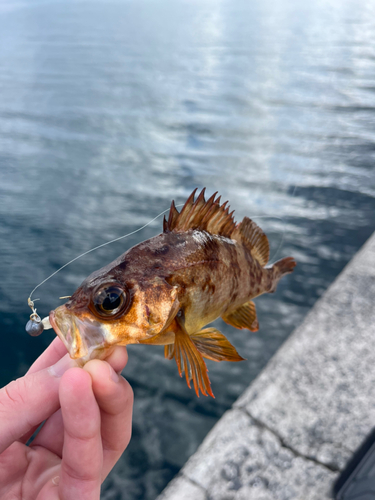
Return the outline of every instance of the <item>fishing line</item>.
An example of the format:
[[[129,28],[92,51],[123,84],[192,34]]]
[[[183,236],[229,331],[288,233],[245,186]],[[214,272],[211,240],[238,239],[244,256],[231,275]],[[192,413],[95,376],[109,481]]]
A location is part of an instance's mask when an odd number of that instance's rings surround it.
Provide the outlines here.
[[[81,254],[69,261],[65,264],[55,271],[36,286],[31,292],[28,298],[29,306],[30,304],[32,295],[38,288],[63,269],[72,263],[84,256],[88,254],[105,246],[121,240],[134,234],[142,230],[151,224],[156,220],[162,215],[171,210],[168,208],[160,213],[155,217],[144,225],[137,229],[131,232],[119,237],[106,242],[95,247]],[[283,217],[275,216],[254,216],[254,218],[272,218],[281,220],[284,224],[284,229],[282,235],[282,237],[277,249],[272,258],[276,256],[283,242],[284,237],[285,233],[286,223],[285,219]],[[292,195],[293,199],[297,186],[295,185]],[[175,206],[178,207],[185,205],[182,203]],[[34,299],[34,301],[41,300],[39,299]]]
[[[171,210],[168,208],[160,213],[155,217],[147,223],[141,227],[131,232],[119,237],[99,245],[79,255],[62,266],[41,282],[33,289],[28,298],[28,303],[30,307],[33,307],[29,304],[34,302],[31,299],[32,295],[35,291],[38,288],[63,269],[72,263],[84,256],[98,249],[110,244],[118,241],[134,234],[142,230],[152,223],[162,215]],[[183,204],[180,204],[175,206],[177,207],[183,206]],[[33,299],[36,301],[41,299]]]
[[[270,261],[274,260],[280,249],[282,245],[284,238],[284,237],[286,230],[286,222],[284,218],[279,216],[270,216],[264,215],[266,216],[253,216],[254,219],[261,218],[274,219],[278,219],[282,221],[284,225],[284,226],[280,242],[276,250],[272,256],[272,257],[269,258],[269,262]]]
[[[96,250],[135,234],[148,226],[156,220],[171,209],[168,208],[160,213],[151,220],[139,228],[131,232],[119,237],[106,242],[88,250],[79,255],[68,262],[55,271],[36,286],[31,292],[28,298],[28,304],[32,311],[29,321],[26,326],[26,330],[30,335],[35,336],[39,335],[45,329],[51,328],[48,318],[41,319],[37,313],[34,302],[40,299],[34,299],[34,301],[31,298],[34,292],[41,286],[63,269],[65,268],[82,257]],[[277,216],[256,216],[253,218],[275,218],[283,221],[284,225],[284,229],[281,240],[276,251],[272,257],[272,259],[276,256],[280,249],[283,242],[286,226],[286,222],[284,218]],[[293,199],[297,186],[297,185],[295,185],[292,195]],[[185,205],[183,204],[179,204],[175,206],[178,207]],[[69,298],[69,296],[61,297],[62,298]]]
[[[34,336],[38,336],[42,333],[44,329],[48,329],[52,328],[48,317],[41,319],[37,313],[37,309],[35,307],[34,302],[41,299],[31,299],[32,295],[35,291],[38,288],[63,269],[80,258],[94,251],[107,245],[118,241],[134,234],[142,230],[171,209],[168,208],[160,213],[146,224],[139,228],[131,232],[97,246],[79,255],[62,266],[41,282],[33,289],[28,298],[28,305],[32,311],[30,318],[26,325],[26,330],[29,335]],[[183,203],[175,206],[178,207],[183,206]],[[69,297],[61,297],[65,299]]]
[[[284,241],[284,237],[286,232],[286,219],[280,216],[268,216],[264,215],[266,216],[253,216],[254,219],[259,218],[272,218],[281,220],[283,222],[284,226],[280,242],[276,250],[273,255],[269,258],[269,262],[275,259]],[[297,185],[295,185],[292,194],[291,198],[294,198],[295,193],[297,189]]]

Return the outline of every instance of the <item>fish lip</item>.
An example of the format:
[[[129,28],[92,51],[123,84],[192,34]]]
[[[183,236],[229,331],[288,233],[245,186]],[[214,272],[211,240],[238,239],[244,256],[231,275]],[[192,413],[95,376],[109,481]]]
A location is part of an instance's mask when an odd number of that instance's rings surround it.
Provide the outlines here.
[[[82,319],[72,313],[63,305],[50,312],[49,318],[51,324],[57,335],[66,347],[71,358],[77,359],[82,366],[89,360],[95,358],[102,357],[113,343],[109,333],[104,325],[97,321],[86,318]]]
[[[67,349],[67,350],[70,354],[70,346],[67,340],[63,334],[57,323],[56,318],[55,310],[52,310],[49,314],[49,320],[52,327],[56,334],[63,343]]]

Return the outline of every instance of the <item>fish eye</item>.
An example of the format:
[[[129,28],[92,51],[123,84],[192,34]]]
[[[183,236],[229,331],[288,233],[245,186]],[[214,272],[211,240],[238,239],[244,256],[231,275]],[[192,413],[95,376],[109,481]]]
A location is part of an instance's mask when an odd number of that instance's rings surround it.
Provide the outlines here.
[[[117,284],[106,285],[102,286],[94,293],[93,300],[93,304],[97,313],[101,316],[107,317],[116,315],[124,310],[128,304],[129,300],[129,295],[127,291],[121,286]]]

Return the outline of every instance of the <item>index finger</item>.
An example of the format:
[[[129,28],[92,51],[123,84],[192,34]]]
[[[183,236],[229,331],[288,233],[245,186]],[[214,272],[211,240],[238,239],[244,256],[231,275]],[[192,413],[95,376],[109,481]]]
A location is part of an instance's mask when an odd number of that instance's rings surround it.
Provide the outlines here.
[[[59,390],[60,378],[62,374],[76,363],[68,357],[66,357],[49,369],[41,370],[34,373],[11,382],[6,386],[0,389],[0,453],[6,449],[12,442],[19,439],[37,426],[44,420],[49,417],[59,409]]]
[[[31,374],[44,369],[56,363],[60,359],[67,353],[67,349],[62,342],[57,336],[48,347],[37,359],[31,366],[27,372],[27,374]]]

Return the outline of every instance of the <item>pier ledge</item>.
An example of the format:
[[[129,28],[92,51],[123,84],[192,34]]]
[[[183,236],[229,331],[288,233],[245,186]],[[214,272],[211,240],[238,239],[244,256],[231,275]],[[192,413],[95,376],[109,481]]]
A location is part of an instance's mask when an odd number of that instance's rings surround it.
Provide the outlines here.
[[[375,425],[375,233],[354,257],[308,314],[301,326],[297,328],[248,388],[212,429],[199,448],[157,500],[323,500],[331,498],[332,485],[351,456]]]

